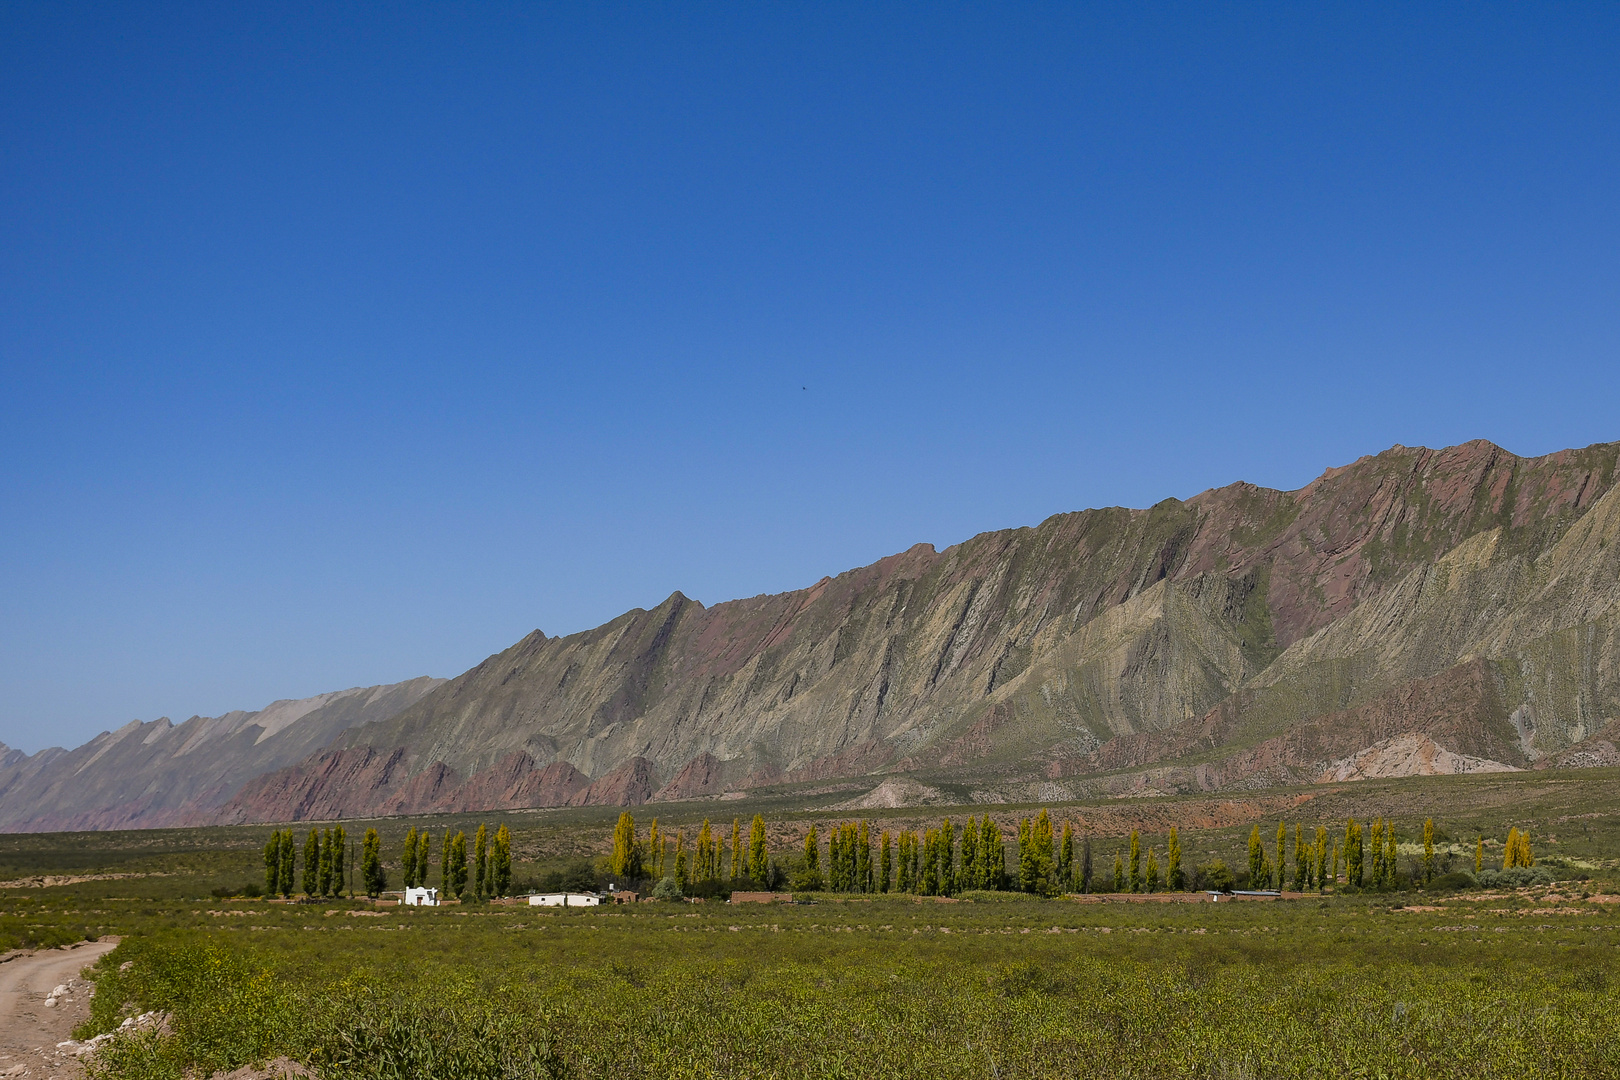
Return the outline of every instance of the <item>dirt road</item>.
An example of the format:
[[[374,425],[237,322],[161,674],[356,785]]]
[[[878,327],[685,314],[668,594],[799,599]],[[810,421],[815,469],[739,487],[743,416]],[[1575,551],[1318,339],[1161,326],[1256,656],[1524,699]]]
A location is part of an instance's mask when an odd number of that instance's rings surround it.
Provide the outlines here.
[[[33,1080],[53,1077],[65,1080],[83,1075],[76,1059],[57,1050],[57,1044],[70,1038],[71,1029],[89,1015],[89,984],[79,973],[117,945],[112,939],[61,949],[14,953],[0,965],[0,1077],[9,1080]],[[58,987],[67,987],[63,993],[51,996]]]

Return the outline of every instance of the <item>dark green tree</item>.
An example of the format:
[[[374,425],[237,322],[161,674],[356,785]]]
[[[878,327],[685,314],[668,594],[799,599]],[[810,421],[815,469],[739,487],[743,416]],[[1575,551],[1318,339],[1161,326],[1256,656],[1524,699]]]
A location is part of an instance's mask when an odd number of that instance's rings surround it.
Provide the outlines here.
[[[469,878],[467,861],[468,855],[467,841],[464,831],[458,831],[449,843],[449,868],[451,880],[451,890],[456,899],[466,900]]]
[[[402,856],[402,887],[411,888],[418,885],[417,859],[418,849],[416,827],[409,828],[404,841]]]
[[[766,878],[768,871],[768,856],[766,827],[762,816],[756,814],[751,824],[748,854],[748,875],[757,886],[762,888],[766,886]]]
[[[1089,894],[1093,887],[1093,865],[1091,840],[1088,834],[1083,840],[1081,860],[1080,879],[1080,892]]]
[[[295,845],[291,829],[282,830],[280,846],[280,868],[278,890],[284,898],[290,898],[294,890]]]
[[[489,896],[488,863],[487,859],[488,843],[488,833],[485,824],[480,823],[475,835],[473,853],[474,899],[480,901]]]
[[[361,872],[367,895],[372,898],[378,897],[386,888],[386,876],[381,863],[381,840],[376,828],[368,828],[363,838]]]
[[[498,827],[491,846],[490,859],[491,894],[500,898],[510,894],[511,882],[511,835],[507,825],[503,823]]]
[[[332,867],[334,895],[344,896],[348,891],[345,875],[346,871],[346,850],[347,840],[345,828],[340,824],[333,827],[332,834]]]
[[[333,845],[331,828],[322,829],[320,852],[319,879],[320,896],[330,896],[333,892]]]
[[[1071,888],[1074,871],[1074,849],[1072,823],[1066,819],[1064,823],[1061,842],[1058,852],[1056,872],[1060,890],[1065,891]]]
[[[1175,892],[1185,891],[1186,886],[1185,874],[1181,866],[1182,854],[1177,827],[1172,826],[1168,832],[1167,847],[1166,885],[1169,890]]]
[[[891,838],[888,830],[882,830],[880,838],[880,862],[878,874],[878,892],[887,894],[890,890],[892,866],[891,861]]]
[[[319,895],[320,839],[318,829],[312,827],[309,831],[304,848],[302,883],[304,894],[311,897]]]
[[[269,837],[263,850],[263,856],[265,875],[265,891],[267,896],[275,896],[279,891],[280,857],[280,845],[281,835],[279,831],[275,831]]]

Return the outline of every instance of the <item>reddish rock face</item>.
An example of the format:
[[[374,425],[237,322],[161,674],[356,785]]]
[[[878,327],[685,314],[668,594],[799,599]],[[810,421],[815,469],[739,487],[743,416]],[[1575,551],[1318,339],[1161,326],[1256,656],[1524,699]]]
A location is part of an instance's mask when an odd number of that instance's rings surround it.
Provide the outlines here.
[[[569,798],[568,806],[636,806],[646,803],[655,789],[655,781],[652,764],[644,758],[635,757]]]
[[[653,795],[649,801],[659,802],[683,800],[719,793],[724,790],[719,759],[705,752],[690,760],[671,781]]]

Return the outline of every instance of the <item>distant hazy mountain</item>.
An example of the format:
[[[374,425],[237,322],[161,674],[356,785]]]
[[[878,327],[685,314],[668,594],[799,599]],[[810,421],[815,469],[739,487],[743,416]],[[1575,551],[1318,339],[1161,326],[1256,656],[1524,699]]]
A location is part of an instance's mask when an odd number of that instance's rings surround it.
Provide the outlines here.
[[[250,778],[298,761],[355,725],[385,719],[417,701],[444,680],[420,678],[403,683],[342,691],[300,700],[280,700],[257,712],[236,711],[214,718],[194,717],[177,726],[166,718],[148,723],[134,721],[70,751],[52,747],[31,756],[0,746],[0,831],[30,831],[156,827],[206,819]]]
[[[244,764],[173,802],[173,820],[248,821],[713,797],[763,786],[814,784],[858,789],[909,774],[883,789],[983,801],[1227,789],[1356,777],[1620,763],[1620,494],[1615,488],[1618,443],[1527,459],[1479,441],[1439,451],[1398,447],[1332,470],[1294,493],[1238,484],[1141,510],[1113,508],[1058,515],[1036,527],[985,533],[942,552],[922,545],[799,591],[705,606],[676,593],[653,610],[634,610],[596,629],[558,639],[538,632],[413,701],[339,726],[296,757]],[[11,776],[58,769],[50,751],[0,769],[0,808],[16,822]],[[49,824],[66,825],[83,801],[58,792]],[[156,790],[131,786],[119,805],[138,806]],[[91,759],[115,732],[72,754]],[[123,820],[155,823],[143,808]]]

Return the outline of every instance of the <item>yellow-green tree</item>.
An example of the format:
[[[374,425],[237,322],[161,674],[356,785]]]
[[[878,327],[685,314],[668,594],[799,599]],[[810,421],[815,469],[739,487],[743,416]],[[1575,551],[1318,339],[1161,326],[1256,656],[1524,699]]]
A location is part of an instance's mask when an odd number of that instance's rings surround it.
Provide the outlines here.
[[[1287,835],[1286,822],[1280,821],[1278,826],[1275,843],[1276,863],[1275,881],[1276,887],[1279,891],[1283,888],[1287,868],[1285,847]]]
[[[1140,892],[1142,887],[1141,862],[1141,849],[1139,831],[1132,830],[1129,840],[1129,886],[1132,893]]]
[[[878,892],[885,893],[890,891],[891,869],[891,838],[888,830],[882,830],[880,840],[880,864],[878,880]]]
[[[1167,887],[1170,891],[1179,892],[1184,890],[1186,885],[1184,872],[1181,865],[1182,853],[1177,829],[1173,825],[1169,831],[1167,842],[1167,868],[1166,879]]]
[[[1249,888],[1254,889],[1263,888],[1265,882],[1270,879],[1266,864],[1266,855],[1258,824],[1252,828],[1248,843]]]
[[[1523,832],[1515,828],[1511,828],[1504,848],[1503,869],[1534,866],[1534,860],[1527,831]]]
[[[1310,860],[1308,851],[1303,838],[1302,828],[1297,822],[1294,827],[1294,877],[1293,884],[1295,891],[1302,891],[1306,888]]]
[[[402,853],[402,884],[404,888],[412,888],[418,884],[417,867],[417,829],[413,826],[407,830]]]
[[[1159,865],[1154,850],[1150,847],[1147,854],[1145,878],[1145,892],[1154,893],[1158,891],[1159,879]]]
[[[511,883],[511,836],[509,828],[503,823],[498,827],[492,842],[490,854],[490,875],[492,883],[491,891],[494,896],[505,896],[509,894]]]
[[[1124,858],[1121,852],[1116,851],[1113,870],[1112,884],[1114,893],[1120,893],[1125,891],[1125,879]]]
[[[744,853],[741,846],[740,819],[734,816],[731,838],[730,875],[731,880],[735,881],[743,877]]]
[[[610,870],[615,877],[631,880],[639,879],[642,875],[640,844],[633,815],[628,811],[623,811],[619,817],[614,832]]]
[[[1483,868],[1483,856],[1484,852],[1483,845],[1483,838],[1481,835],[1477,841],[1474,865],[1476,874],[1480,873]]]
[[[1316,860],[1315,882],[1319,892],[1324,890],[1328,882],[1329,862],[1329,835],[1325,826],[1319,825],[1316,830],[1314,847]],[[1332,869],[1335,876],[1337,869],[1336,858]]]
[[[1362,845],[1363,839],[1363,827],[1352,819],[1347,822],[1343,850],[1347,884],[1360,888],[1363,884],[1364,869]]]
[[[766,826],[762,816],[756,813],[751,824],[748,860],[748,875],[759,887],[764,887],[768,869],[768,858]]]

